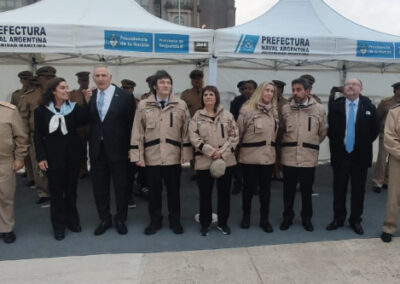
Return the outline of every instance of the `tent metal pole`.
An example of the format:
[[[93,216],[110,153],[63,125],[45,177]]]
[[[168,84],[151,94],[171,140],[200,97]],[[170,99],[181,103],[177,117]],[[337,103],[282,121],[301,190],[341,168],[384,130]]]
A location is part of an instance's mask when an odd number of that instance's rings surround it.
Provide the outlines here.
[[[347,68],[345,62],[343,62],[342,65],[342,69],[341,84],[344,85],[347,78]]]
[[[218,62],[217,57],[213,56],[213,57],[209,59],[209,73],[208,84],[211,85],[217,86],[217,76]]]

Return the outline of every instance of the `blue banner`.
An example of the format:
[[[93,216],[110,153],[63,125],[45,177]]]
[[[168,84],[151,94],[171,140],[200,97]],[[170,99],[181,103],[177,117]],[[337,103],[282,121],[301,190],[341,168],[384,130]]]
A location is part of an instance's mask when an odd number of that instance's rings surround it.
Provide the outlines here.
[[[358,40],[357,43],[357,57],[379,58],[394,58],[394,46],[393,42],[382,42],[370,41]]]
[[[153,33],[128,32],[122,31],[113,31],[105,30],[105,37],[104,48],[110,50],[132,51],[137,52],[153,52]]]
[[[250,54],[254,53],[255,50],[259,39],[259,36],[251,35],[245,35],[243,38],[243,35],[242,35],[239,40],[238,44],[236,47],[235,52],[244,53],[250,53]]]
[[[400,59],[400,43],[398,42],[396,42],[395,45],[395,57],[396,59]]]
[[[188,53],[189,51],[189,35],[169,34],[157,34],[156,32],[155,37],[155,52],[162,53]]]

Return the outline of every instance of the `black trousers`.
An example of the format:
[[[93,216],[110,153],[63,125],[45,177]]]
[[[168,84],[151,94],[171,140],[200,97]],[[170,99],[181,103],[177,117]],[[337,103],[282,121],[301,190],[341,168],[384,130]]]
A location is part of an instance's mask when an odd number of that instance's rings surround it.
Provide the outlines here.
[[[169,216],[169,222],[171,226],[180,222],[180,187],[181,165],[157,166],[146,166],[146,170],[149,187],[149,195],[148,208],[150,217],[152,222],[161,222],[162,218],[162,194],[163,184],[165,184],[167,191],[167,196]]]
[[[217,192],[217,203],[218,225],[226,225],[230,212],[230,191],[232,179],[232,174],[235,167],[227,167],[224,175],[217,179],[212,177],[209,170],[197,170],[197,179],[196,179],[199,189],[199,199],[200,215],[199,217],[201,226],[207,227],[211,225],[212,219],[212,193],[214,182],[216,179]]]
[[[260,222],[268,221],[270,198],[270,188],[272,176],[273,166],[275,165],[264,165],[246,164],[242,164],[243,173],[244,181],[244,188],[242,194],[242,208],[244,216],[250,216],[251,212],[251,205],[253,194],[259,186],[260,218]]]
[[[302,200],[302,206],[301,215],[302,219],[309,219],[313,216],[312,201],[312,187],[314,182],[315,172],[315,167],[297,167],[283,166],[283,179],[284,201],[284,208],[283,217],[293,219],[294,215],[293,205],[294,203],[297,183],[300,183],[300,188]]]
[[[79,162],[78,163],[72,164],[67,163],[67,168],[53,169],[49,168],[47,172],[49,185],[51,206],[50,210],[50,214],[52,226],[55,232],[64,232],[67,225],[75,227],[80,224],[78,211],[76,206],[77,198],[77,192],[78,180],[80,171]]]
[[[361,167],[356,163],[353,155],[345,153],[343,163],[339,166],[334,166],[333,169],[334,182],[333,180],[334,194],[334,199],[333,203],[334,211],[334,218],[342,223],[345,219],[347,214],[346,207],[346,200],[348,184],[350,178],[351,188],[351,212],[349,220],[350,223],[360,223],[362,220],[363,207],[364,203],[365,190],[367,174],[367,168]]]
[[[234,188],[242,188],[244,183],[243,176],[243,172],[242,165],[238,163],[236,166],[233,166],[233,184]]]
[[[112,178],[114,189],[116,205],[116,209],[115,220],[122,221],[126,221],[127,217],[128,195],[128,181],[129,163],[128,159],[125,161],[111,161],[107,155],[102,144],[100,151],[99,158],[95,160],[91,159],[91,173],[94,196],[99,218],[104,221],[111,221],[110,204],[110,183]]]

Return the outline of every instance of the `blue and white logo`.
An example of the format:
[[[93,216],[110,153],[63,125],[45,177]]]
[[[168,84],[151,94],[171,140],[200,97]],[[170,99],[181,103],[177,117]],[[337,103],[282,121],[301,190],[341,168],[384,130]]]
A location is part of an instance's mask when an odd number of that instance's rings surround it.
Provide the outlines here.
[[[383,42],[371,41],[357,40],[357,57],[379,58],[394,58],[394,43],[392,42]]]
[[[255,50],[259,39],[261,37],[254,35],[241,35],[241,36],[235,50],[235,53],[246,53],[250,54],[254,53]]]

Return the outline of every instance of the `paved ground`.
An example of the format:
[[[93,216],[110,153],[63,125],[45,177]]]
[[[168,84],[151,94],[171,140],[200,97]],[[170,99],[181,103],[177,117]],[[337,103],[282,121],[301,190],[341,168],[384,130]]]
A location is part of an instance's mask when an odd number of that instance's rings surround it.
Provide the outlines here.
[[[83,232],[77,234],[68,232],[64,241],[59,242],[54,240],[49,219],[49,208],[45,209],[33,204],[36,198],[35,191],[22,186],[24,180],[19,178],[16,200],[16,225],[17,241],[11,245],[6,245],[0,242],[0,260],[11,260],[20,259],[119,253],[141,253],[231,248],[322,241],[356,239],[361,238],[347,226],[332,232],[325,231],[325,226],[332,220],[332,207],[331,170],[329,166],[321,166],[317,170],[314,190],[320,195],[313,197],[314,209],[314,220],[315,232],[307,232],[302,228],[299,214],[296,215],[294,225],[287,231],[280,231],[278,227],[281,220],[282,205],[282,184],[278,182],[273,182],[270,219],[275,231],[271,234],[263,233],[258,226],[258,200],[253,200],[252,227],[248,230],[244,230],[239,227],[241,216],[241,195],[232,196],[231,217],[229,222],[233,233],[228,236],[223,235],[214,227],[207,238],[199,235],[199,225],[192,219],[198,208],[198,196],[196,183],[189,181],[189,171],[185,169],[182,176],[182,223],[185,228],[185,235],[176,235],[172,233],[165,221],[163,229],[153,236],[144,236],[143,231],[148,222],[147,208],[145,200],[137,199],[138,207],[129,211],[128,226],[129,231],[128,235],[122,236],[118,235],[115,230],[111,229],[101,236],[94,236],[93,232],[98,223],[97,214],[95,209],[90,180],[86,179],[80,182],[79,189],[78,204]],[[383,218],[386,199],[386,192],[379,194],[374,193],[368,188],[365,201],[365,208],[363,225],[365,230],[363,239],[379,237]],[[299,212],[300,198],[299,193],[296,197],[297,212]]]

